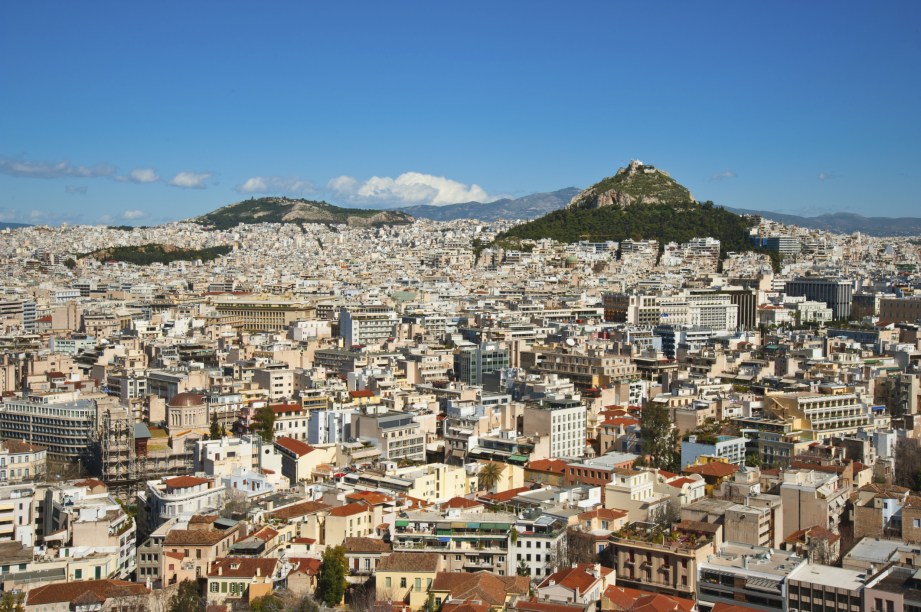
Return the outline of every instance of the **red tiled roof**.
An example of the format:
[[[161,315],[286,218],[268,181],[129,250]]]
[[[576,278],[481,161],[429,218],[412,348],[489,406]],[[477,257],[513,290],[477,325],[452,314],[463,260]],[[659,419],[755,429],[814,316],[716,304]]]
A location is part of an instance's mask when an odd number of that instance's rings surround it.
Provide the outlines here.
[[[286,520],[312,514],[329,508],[329,506],[320,502],[312,501],[307,501],[278,509],[267,514],[268,518],[273,518]]]
[[[503,605],[508,594],[527,595],[529,588],[529,578],[516,576],[501,576],[485,571],[480,571],[475,573],[459,572],[437,572],[430,590],[437,592],[447,592],[449,598],[459,603],[474,600],[487,604],[491,607],[499,607]]]
[[[460,508],[458,509],[466,508],[481,507],[483,504],[474,500],[469,499],[462,497],[454,497],[441,504],[442,509],[449,508]]]
[[[568,462],[558,459],[541,459],[537,460],[531,461],[526,465],[526,469],[544,472],[549,472],[562,475],[565,471]]]
[[[347,495],[346,494],[346,499],[352,501],[360,501],[372,506],[378,505],[394,501],[394,498],[388,495],[374,491],[356,491]]]
[[[329,510],[329,516],[342,517],[353,516],[360,513],[369,512],[369,507],[365,504],[357,502],[353,502],[345,505],[335,507]]]
[[[552,574],[544,579],[538,587],[541,588],[548,586],[553,582],[558,585],[574,591],[577,589],[579,593],[585,593],[599,580],[614,570],[604,567],[600,568],[600,576],[596,578],[592,573],[593,564],[587,563],[583,563],[576,566],[563,569]]]
[[[376,396],[371,390],[355,390],[349,392],[350,397],[355,398],[368,398]]]
[[[523,601],[519,600],[512,609],[524,612],[580,612],[585,610],[585,606],[579,605],[558,603],[549,601],[541,601],[533,597],[532,599]]]
[[[298,404],[278,404],[270,406],[275,414],[279,414],[293,412],[299,412],[302,410],[302,406]]]
[[[695,604],[693,600],[652,593],[642,590],[613,585],[607,588],[603,594],[602,599],[607,599],[613,606],[613,610],[624,610],[648,612],[689,612],[695,608]]]
[[[504,491],[483,495],[481,498],[489,502],[494,502],[499,503],[509,501],[519,494],[530,490],[530,487],[520,487]]]
[[[689,466],[683,470],[687,473],[699,474],[704,477],[723,478],[730,476],[739,470],[739,466],[734,464],[713,461],[708,463],[696,466]]]
[[[164,485],[168,488],[173,489],[189,488],[203,484],[212,482],[210,479],[191,476],[179,476],[177,477],[171,478],[164,481]]]
[[[89,603],[101,603],[112,597],[137,596],[148,594],[149,590],[142,584],[120,580],[107,579],[103,580],[60,582],[34,588],[27,592],[27,606],[34,606],[58,604],[68,602],[73,604],[78,601]]]
[[[382,558],[377,570],[378,571],[415,572],[436,572],[441,557],[438,553],[416,552],[396,552]]]
[[[291,452],[300,457],[304,456],[315,450],[316,450],[305,442],[288,437],[280,437],[274,441],[274,444]]]

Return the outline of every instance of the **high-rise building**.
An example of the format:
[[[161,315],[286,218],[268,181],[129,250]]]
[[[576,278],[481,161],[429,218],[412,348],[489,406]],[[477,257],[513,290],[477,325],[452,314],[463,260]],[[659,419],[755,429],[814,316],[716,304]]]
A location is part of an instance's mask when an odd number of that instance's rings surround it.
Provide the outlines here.
[[[454,356],[455,373],[458,380],[470,385],[483,385],[483,374],[488,374],[508,368],[510,364],[510,352],[508,348],[495,342],[487,342],[479,345],[463,346],[458,349]]]
[[[586,435],[586,406],[578,399],[564,399],[562,400],[545,400],[539,404],[525,406],[523,418],[523,431],[524,435],[537,434],[550,436],[550,458],[575,458],[584,456]]]
[[[786,283],[785,288],[785,293],[790,296],[804,296],[808,299],[826,303],[832,309],[835,320],[846,320],[850,317],[853,292],[851,280],[821,277],[806,277],[800,277]]]
[[[340,335],[345,341],[346,346],[365,345],[378,345],[390,338],[395,338],[397,318],[393,310],[383,305],[356,305],[354,306],[343,306],[340,311]]]

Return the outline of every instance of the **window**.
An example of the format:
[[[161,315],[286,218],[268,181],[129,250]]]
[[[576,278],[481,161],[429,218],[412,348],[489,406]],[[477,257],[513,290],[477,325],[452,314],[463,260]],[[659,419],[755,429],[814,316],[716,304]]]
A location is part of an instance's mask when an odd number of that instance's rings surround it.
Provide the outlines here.
[[[219,584],[216,582],[212,582],[209,588],[210,592],[215,593],[219,592]]]
[[[416,577],[414,581],[414,587],[417,592],[421,591],[421,578]]]
[[[400,588],[406,588],[407,586],[407,578],[405,577],[401,577],[400,580]]]
[[[81,580],[82,578],[82,569],[75,569],[74,574],[75,581],[76,580]]]
[[[392,584],[392,582],[391,577],[386,577],[385,580],[385,587],[387,588],[391,588]]]

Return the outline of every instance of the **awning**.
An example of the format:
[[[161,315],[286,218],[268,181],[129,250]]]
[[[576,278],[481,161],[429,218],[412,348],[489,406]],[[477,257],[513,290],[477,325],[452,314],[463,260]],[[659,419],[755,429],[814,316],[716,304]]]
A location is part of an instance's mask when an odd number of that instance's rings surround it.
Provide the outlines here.
[[[410,524],[408,520],[396,520],[395,522],[395,526],[398,527],[406,527]]]
[[[514,454],[508,457],[509,462],[510,461],[516,461],[527,462],[528,460],[528,456],[526,456],[518,454]]]

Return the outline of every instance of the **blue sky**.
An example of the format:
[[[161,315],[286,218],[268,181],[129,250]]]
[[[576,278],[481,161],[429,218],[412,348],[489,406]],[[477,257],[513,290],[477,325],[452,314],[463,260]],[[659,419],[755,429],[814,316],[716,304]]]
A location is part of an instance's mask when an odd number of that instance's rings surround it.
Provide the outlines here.
[[[0,11],[0,221],[146,224],[186,218],[256,194],[299,195],[354,206],[479,200],[589,185],[635,157],[668,170],[697,197],[730,206],[807,214],[847,210],[868,215],[921,215],[921,2],[816,2],[596,2],[519,2],[244,3],[240,2],[75,3],[7,2]]]

